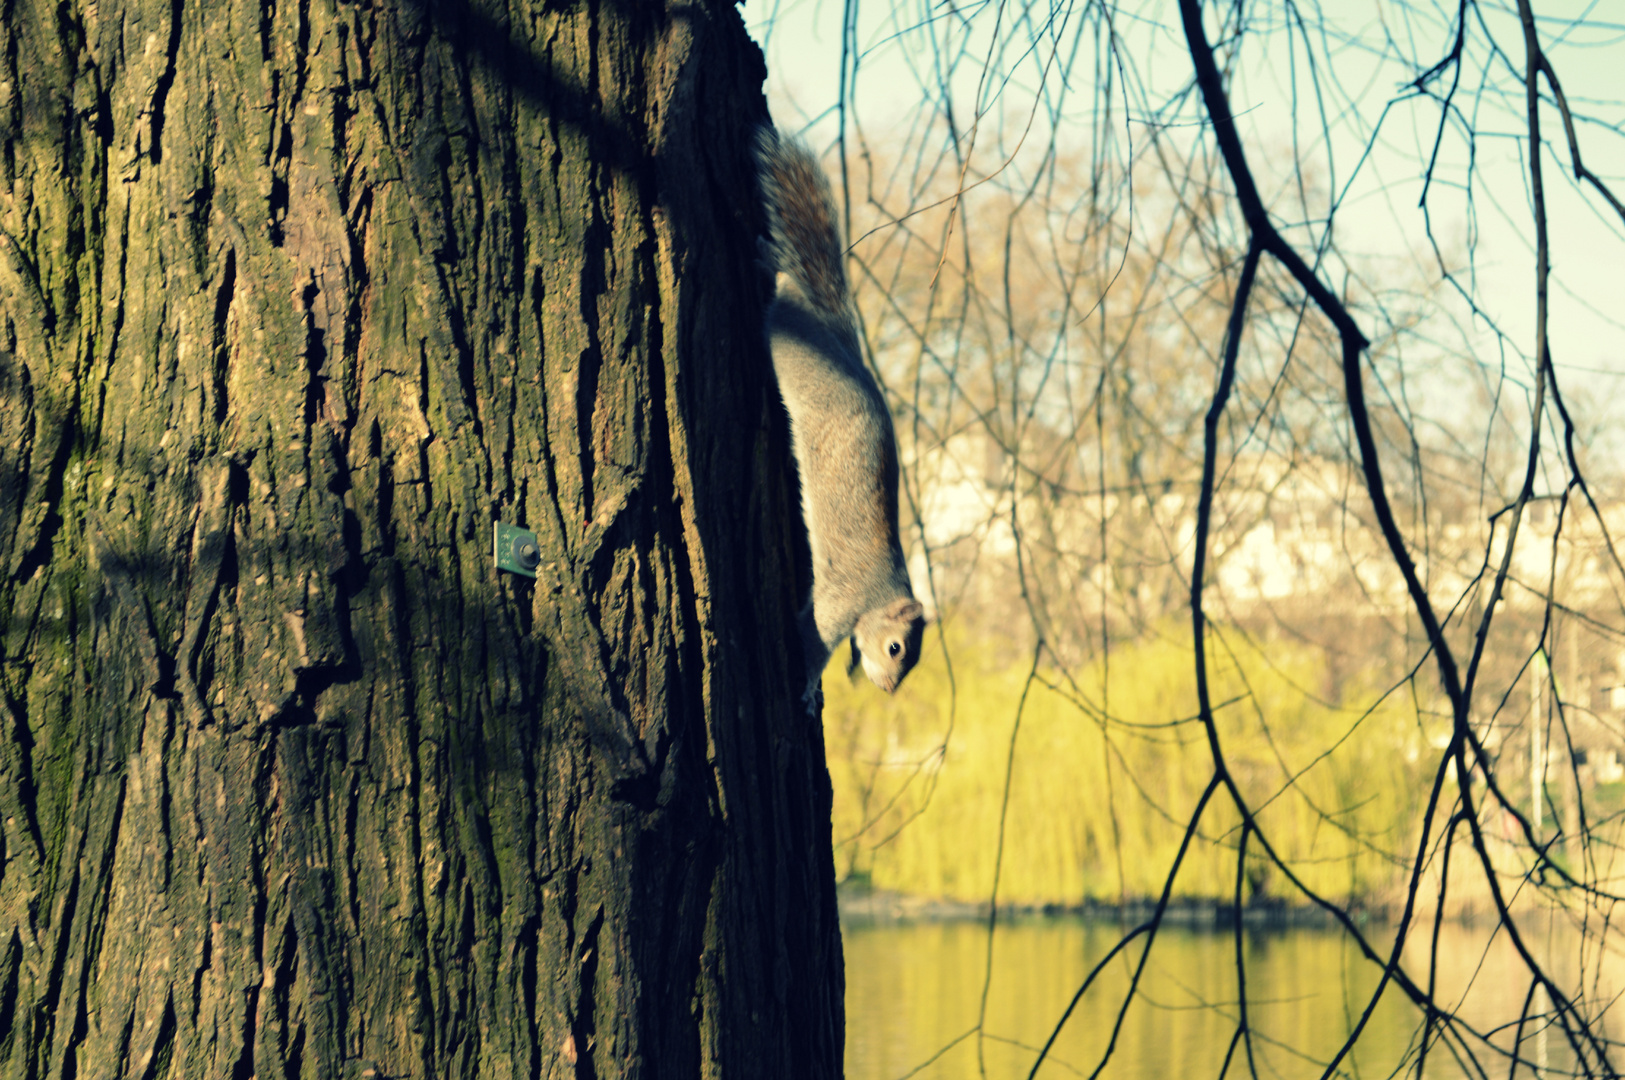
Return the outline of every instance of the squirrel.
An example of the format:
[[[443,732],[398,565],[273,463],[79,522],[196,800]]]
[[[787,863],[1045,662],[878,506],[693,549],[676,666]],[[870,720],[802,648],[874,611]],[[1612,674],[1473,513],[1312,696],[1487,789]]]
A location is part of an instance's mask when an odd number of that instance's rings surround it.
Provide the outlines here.
[[[861,358],[855,312],[850,301],[833,198],[825,175],[807,149],[765,125],[756,133],[755,160],[770,237],[762,243],[763,261],[775,280],[775,296],[766,313],[767,336],[778,385],[788,414],[813,568],[812,596],[798,617],[809,681],[805,698],[810,704],[820,689],[822,671],[835,648],[845,639],[851,640],[853,670],[860,660],[869,679],[888,693],[894,692],[919,659],[925,626],[924,609],[912,593],[898,526],[898,456],[892,421],[879,386]]]

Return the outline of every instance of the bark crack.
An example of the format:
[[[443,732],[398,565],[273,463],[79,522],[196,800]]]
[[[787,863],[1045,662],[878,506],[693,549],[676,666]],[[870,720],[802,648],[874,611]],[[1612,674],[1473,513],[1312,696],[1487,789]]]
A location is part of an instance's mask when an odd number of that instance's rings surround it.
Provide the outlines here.
[[[164,126],[168,95],[175,81],[181,34],[181,25],[184,6],[183,0],[171,0],[169,14],[170,21],[164,68],[156,83],[150,107],[150,137],[149,158],[156,165],[162,161],[162,132]]]
[[[225,249],[223,267],[214,310],[212,346],[213,365],[213,419],[217,428],[224,426],[229,414],[228,381],[230,354],[228,331],[230,313],[235,294],[237,271],[235,246],[228,244]]]
[[[571,1043],[573,1047],[576,1080],[596,1080],[597,1073],[594,1061],[596,1024],[596,979],[599,963],[599,938],[606,913],[601,905],[596,911],[583,936],[578,952],[580,966],[577,999],[571,1022]]]

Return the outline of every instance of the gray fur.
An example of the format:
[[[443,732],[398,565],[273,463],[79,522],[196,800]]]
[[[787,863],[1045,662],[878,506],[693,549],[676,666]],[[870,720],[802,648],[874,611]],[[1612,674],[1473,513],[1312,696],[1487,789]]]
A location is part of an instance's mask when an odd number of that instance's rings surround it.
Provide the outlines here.
[[[756,156],[763,200],[772,235],[765,251],[775,273],[776,295],[765,320],[779,388],[790,418],[793,446],[801,479],[803,510],[813,562],[813,593],[800,621],[812,696],[831,653],[851,636],[870,679],[891,693],[918,660],[924,625],[923,607],[914,599],[902,553],[897,516],[898,470],[895,435],[881,390],[862,360],[846,279],[833,201],[825,175],[805,148],[764,127],[758,134]]]

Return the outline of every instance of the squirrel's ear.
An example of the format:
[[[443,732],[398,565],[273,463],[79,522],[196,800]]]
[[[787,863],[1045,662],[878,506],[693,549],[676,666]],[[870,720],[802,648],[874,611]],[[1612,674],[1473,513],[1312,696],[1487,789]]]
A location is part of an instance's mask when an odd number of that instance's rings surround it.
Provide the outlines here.
[[[846,673],[849,679],[855,679],[860,668],[862,659],[855,635],[849,638],[850,652],[846,669]]]
[[[913,599],[900,599],[895,601],[888,612],[888,616],[896,621],[910,622],[924,617],[924,609],[921,603]]]

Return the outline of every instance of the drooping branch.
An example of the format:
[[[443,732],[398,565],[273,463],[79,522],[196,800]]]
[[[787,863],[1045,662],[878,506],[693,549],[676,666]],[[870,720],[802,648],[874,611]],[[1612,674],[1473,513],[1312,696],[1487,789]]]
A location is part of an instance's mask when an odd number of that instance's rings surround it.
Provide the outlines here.
[[[1527,468],[1502,560],[1482,621],[1467,680],[1460,679],[1454,655],[1393,517],[1378,461],[1359,363],[1368,343],[1344,304],[1318,278],[1274,226],[1259,194],[1238,135],[1223,83],[1204,30],[1198,0],[1181,0],[1181,14],[1199,86],[1253,243],[1276,257],[1337,330],[1342,346],[1346,396],[1368,494],[1395,565],[1399,568],[1426,634],[1452,708],[1455,729],[1441,762],[1440,779],[1448,762],[1456,762],[1462,809],[1454,820],[1465,821],[1499,916],[1521,958],[1556,1001],[1561,1024],[1581,1062],[1588,1047],[1608,1075],[1614,1075],[1602,1042],[1538,964],[1517,933],[1498,883],[1473,805],[1466,754],[1469,743],[1487,770],[1490,765],[1467,723],[1472,683],[1494,608],[1508,574],[1521,510],[1531,496],[1539,454],[1539,425],[1547,380],[1554,382],[1546,340],[1549,255],[1539,163],[1538,76],[1544,69],[1527,0],[1521,0],[1527,51],[1528,122],[1531,142],[1531,179],[1537,230],[1537,388]],[[1359,1036],[1360,1024],[1326,1071],[1329,1076]],[[1384,970],[1384,980],[1398,972],[1398,947]],[[1423,861],[1419,857],[1413,875],[1407,917]],[[1428,1026],[1435,1022],[1430,994],[1421,994],[1428,1007]],[[1408,918],[1402,920],[1398,939],[1402,944]],[[1439,793],[1436,785],[1428,816]]]
[[[1200,0],[1180,0],[1181,16],[1197,81],[1245,221],[1255,243],[1278,260],[1338,332],[1342,348],[1342,362],[1350,416],[1361,455],[1361,465],[1374,512],[1394,562],[1399,569],[1433,650],[1458,723],[1466,723],[1466,702],[1452,651],[1394,518],[1385,487],[1364,394],[1359,358],[1370,344],[1345,305],[1320,279],[1274,226],[1260,196],[1245,155],[1219,71],[1202,23]]]

